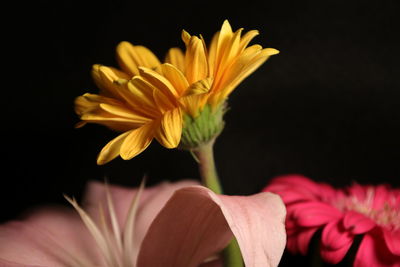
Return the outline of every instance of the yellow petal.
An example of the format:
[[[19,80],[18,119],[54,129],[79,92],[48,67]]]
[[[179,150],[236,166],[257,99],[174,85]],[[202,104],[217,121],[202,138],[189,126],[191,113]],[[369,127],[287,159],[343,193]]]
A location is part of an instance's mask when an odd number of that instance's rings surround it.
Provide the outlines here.
[[[176,90],[179,96],[183,95],[189,86],[189,84],[186,78],[183,74],[178,68],[173,65],[169,64],[163,64],[162,66],[161,64],[161,69],[163,76],[167,78],[171,83]]]
[[[185,62],[186,70],[185,74],[188,81],[191,84],[207,77],[208,75],[208,63],[205,48],[202,41],[196,36],[192,36],[187,47],[185,58]]]
[[[131,112],[133,111],[122,106],[112,105],[103,103],[101,104],[100,105],[100,109],[101,108],[105,111],[116,116],[130,119],[130,120],[136,122],[134,123],[144,124],[150,121],[151,121],[151,119],[147,117]]]
[[[157,105],[153,97],[153,93],[155,89],[151,84],[139,76],[135,76],[128,84],[128,89],[131,95],[132,95],[134,108],[138,111],[150,117],[158,117],[159,115]]]
[[[98,165],[102,165],[112,160],[117,157],[120,153],[120,149],[123,142],[130,132],[125,132],[112,140],[105,146],[103,148],[99,154],[97,158],[97,163]]]
[[[213,79],[209,77],[209,78],[204,79],[197,82],[191,85],[187,90],[185,94],[185,95],[200,94],[206,93],[209,92],[213,82]]]
[[[222,26],[219,34],[218,37],[216,50],[215,63],[214,73],[218,72],[220,67],[221,61],[225,52],[227,49],[229,44],[230,44],[232,37],[233,34],[232,29],[228,21],[226,20],[225,20]]]
[[[116,88],[115,81],[122,80],[127,80],[130,78],[127,74],[120,71],[114,68],[110,67],[103,66],[98,64],[94,64],[92,68],[92,77],[96,85],[100,90],[100,94],[105,96],[112,97],[119,97],[120,94],[116,91],[119,90]]]
[[[216,60],[216,53],[219,36],[219,32],[215,33],[210,44],[208,52],[209,71],[210,76],[211,75],[214,75]]]
[[[186,45],[188,45],[191,38],[191,36],[187,31],[183,30],[182,31],[181,37],[183,41],[185,44]]]
[[[270,56],[278,53],[278,50],[269,48],[265,48],[267,49],[263,49],[257,53],[252,55],[251,54],[247,57],[242,58],[238,59],[239,61],[237,70],[232,71],[232,80],[227,82],[226,85],[221,93],[221,99],[225,98],[246,78],[264,63]]]
[[[115,99],[95,94],[93,94],[85,93],[84,95],[80,96],[75,99],[75,112],[80,116],[84,114],[85,113],[92,112],[97,109],[98,109],[100,104],[104,103],[112,105],[124,105],[119,101]]]
[[[252,30],[248,32],[241,38],[240,42],[240,46],[239,50],[242,51],[244,50],[253,38],[259,34],[260,33],[256,30]]]
[[[138,68],[142,66],[150,68],[155,68],[160,65],[160,62],[156,56],[147,48],[143,46],[133,46],[130,42],[122,41],[117,47],[117,59],[120,66],[125,72],[132,76],[139,74]]]
[[[114,116],[113,118],[112,114],[106,112],[100,113],[102,112],[97,112],[95,113],[86,113],[81,116],[81,120],[83,120],[87,122],[94,122],[100,124],[107,125],[107,122],[116,123],[120,123],[125,125],[127,126],[123,128],[125,129],[131,129],[135,127],[137,127],[138,123],[137,121],[127,118],[120,117]]]
[[[205,93],[201,94],[193,94],[182,97],[179,100],[179,102],[184,111],[192,117],[195,118],[199,115],[199,113],[203,108],[206,103],[209,96],[209,94]]]
[[[167,148],[174,148],[178,146],[181,138],[183,125],[182,116],[181,112],[179,108],[175,108],[175,109],[168,111],[163,115],[160,126],[157,130],[155,135],[158,142]]]
[[[183,73],[185,72],[185,66],[184,55],[181,49],[179,48],[170,48],[168,52],[165,59],[165,62],[173,65],[177,68]]]
[[[235,58],[235,60],[231,62],[230,66],[224,71],[223,75],[218,74],[214,82],[212,90],[214,92],[220,91],[225,89],[232,80],[236,79],[237,76],[241,74],[247,63],[258,54],[263,48],[259,45],[254,45],[245,49],[239,56]]]
[[[153,93],[153,97],[155,101],[157,109],[159,110],[161,114],[162,114],[168,111],[169,110],[174,109],[177,105],[177,103],[172,103],[164,93],[160,90],[154,90]]]
[[[134,107],[136,102],[134,96],[129,92],[128,88],[128,84],[129,80],[125,79],[122,79],[119,77],[116,69],[104,66],[99,67],[99,75],[101,76],[103,83],[107,84],[115,98],[119,99],[123,101],[127,104],[133,107]]]
[[[129,132],[129,133],[126,137],[121,146],[120,153],[121,157],[125,160],[128,160],[134,157],[146,149],[151,142],[154,136],[155,127],[154,123],[148,123],[139,128],[133,130]]]
[[[141,67],[139,68],[140,72],[140,75],[147,81],[156,89],[160,91],[166,96],[168,97],[169,101],[171,101],[171,103],[174,103],[176,98],[180,96],[179,95],[177,91],[171,83],[164,77],[155,71],[152,70],[147,68]]]

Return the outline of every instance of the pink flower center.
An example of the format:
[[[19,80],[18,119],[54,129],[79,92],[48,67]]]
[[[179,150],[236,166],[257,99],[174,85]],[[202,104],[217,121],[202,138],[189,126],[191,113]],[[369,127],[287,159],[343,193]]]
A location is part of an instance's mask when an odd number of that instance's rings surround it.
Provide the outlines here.
[[[376,191],[374,187],[369,187],[366,191],[365,198],[361,199],[355,196],[351,195],[346,195],[340,198],[334,203],[337,208],[343,211],[355,211],[364,215],[376,222],[376,224],[389,228],[391,230],[395,230],[400,229],[400,199],[390,194],[386,199],[381,205],[375,205],[379,207],[374,207],[374,202]]]

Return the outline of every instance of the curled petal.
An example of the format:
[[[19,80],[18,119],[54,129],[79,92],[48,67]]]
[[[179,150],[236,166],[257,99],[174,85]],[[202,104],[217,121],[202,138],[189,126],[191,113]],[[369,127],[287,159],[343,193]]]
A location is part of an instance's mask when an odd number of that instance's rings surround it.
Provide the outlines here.
[[[350,230],[354,234],[361,234],[369,231],[374,227],[376,226],[376,223],[372,220],[364,215],[357,212],[352,211],[348,211],[345,215],[343,220],[343,224],[345,228]]]
[[[356,254],[354,263],[354,267],[376,266],[383,267],[400,267],[400,256],[392,254],[388,249],[384,241],[378,232],[374,231],[365,235],[362,240],[359,246],[358,250]]]
[[[209,256],[221,251],[229,242],[234,234],[237,239],[243,255],[246,266],[276,266],[282,255],[286,240],[284,225],[285,208],[279,197],[269,193],[262,193],[247,197],[223,196],[217,195],[210,190],[201,186],[185,188],[177,191],[166,204],[154,220],[145,237],[138,259],[138,266],[166,266],[183,267],[198,266]],[[175,220],[175,224],[170,224],[171,220]],[[155,252],[158,257],[153,257]]]
[[[164,147],[169,148],[174,148],[178,146],[182,133],[182,116],[181,112],[179,108],[175,108],[175,109],[165,112],[161,120],[161,125],[156,131],[156,138]]]
[[[295,233],[291,234],[288,233],[288,237],[287,246],[289,251],[293,253],[299,253],[305,256],[308,252],[308,250],[311,239],[315,233],[318,229],[318,228],[314,227],[316,228],[303,229]]]
[[[387,246],[391,253],[392,253],[395,255],[400,256],[400,229],[390,231],[386,229],[382,229],[385,242],[386,242]]]
[[[344,257],[352,244],[355,236],[351,234],[342,228],[341,221],[333,221],[325,226],[322,233],[321,240],[321,255],[326,261],[330,263],[335,264],[341,261]]]
[[[179,95],[183,95],[188,87],[189,87],[189,84],[186,78],[183,74],[178,68],[173,65],[169,64],[164,64],[160,66],[163,74],[170,82],[174,87]]]

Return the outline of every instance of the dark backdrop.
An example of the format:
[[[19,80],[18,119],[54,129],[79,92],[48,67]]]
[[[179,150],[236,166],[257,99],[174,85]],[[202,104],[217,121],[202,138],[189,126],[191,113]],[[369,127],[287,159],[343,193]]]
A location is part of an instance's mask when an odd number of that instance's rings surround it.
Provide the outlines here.
[[[253,42],[279,49],[281,54],[274,56],[238,87],[228,100],[232,109],[225,115],[226,127],[215,146],[217,167],[227,194],[250,194],[258,192],[274,176],[290,173],[300,173],[317,180],[340,186],[356,181],[362,183],[388,183],[399,187],[400,113],[398,106],[400,95],[399,73],[398,7],[395,1],[273,1],[233,3],[217,6],[218,1],[177,3],[146,1],[36,1],[31,4],[19,3],[16,7],[2,9],[11,15],[3,25],[3,62],[2,105],[3,109],[2,146],[1,221],[12,219],[26,209],[47,203],[66,203],[61,194],[73,195],[79,198],[86,182],[91,179],[103,180],[105,176],[112,184],[137,185],[145,173],[148,177],[148,185],[167,179],[172,181],[186,178],[198,178],[197,168],[189,153],[176,150],[167,150],[155,142],[144,152],[130,161],[117,159],[104,166],[96,166],[96,154],[116,134],[98,125],[88,125],[81,129],[73,129],[78,119],[73,110],[73,98],[86,92],[98,92],[90,77],[91,65],[95,63],[115,66],[115,47],[122,39],[149,47],[161,58],[171,46],[183,46],[180,36],[182,28],[195,35],[202,34],[208,40],[220,27],[224,19],[229,19],[233,28],[258,29],[261,33]],[[288,264],[291,258],[287,255],[282,265]]]

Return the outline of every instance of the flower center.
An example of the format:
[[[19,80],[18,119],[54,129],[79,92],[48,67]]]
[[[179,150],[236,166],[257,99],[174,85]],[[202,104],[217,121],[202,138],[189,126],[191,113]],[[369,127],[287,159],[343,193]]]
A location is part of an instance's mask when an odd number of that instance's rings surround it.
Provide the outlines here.
[[[343,211],[355,211],[363,214],[374,221],[379,225],[387,227],[391,230],[395,230],[400,229],[400,205],[399,198],[394,195],[389,195],[384,203],[378,208],[374,207],[374,200],[376,193],[375,188],[371,187],[367,189],[365,199],[360,199],[355,196],[345,196],[335,203],[337,208]]]

